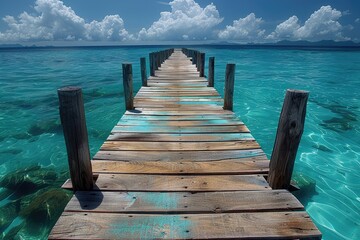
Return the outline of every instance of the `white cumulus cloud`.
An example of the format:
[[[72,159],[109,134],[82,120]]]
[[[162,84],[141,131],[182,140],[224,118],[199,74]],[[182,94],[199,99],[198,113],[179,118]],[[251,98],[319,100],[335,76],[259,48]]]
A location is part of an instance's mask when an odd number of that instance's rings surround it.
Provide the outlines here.
[[[263,39],[263,36],[265,32],[265,30],[261,29],[261,25],[263,22],[262,18],[257,18],[255,14],[254,13],[250,13],[249,15],[244,18],[240,18],[239,20],[234,20],[232,25],[227,25],[225,29],[220,31],[218,34],[219,39],[230,40],[244,41],[247,42],[252,41],[256,42],[259,40]]]
[[[201,40],[207,37],[211,34],[213,28],[222,22],[223,18],[221,18],[215,5],[211,4],[203,8],[193,0],[175,0],[170,2],[171,12],[161,12],[159,20],[155,21],[148,29],[143,28],[138,35],[139,40],[183,40],[181,39],[190,40]]]
[[[286,39],[293,40],[346,40],[347,38],[342,35],[343,26],[337,21],[341,18],[342,14],[339,10],[334,9],[330,6],[322,6],[319,10],[315,11],[306,21],[301,27],[299,20],[296,16],[292,16],[287,20],[277,26],[274,32],[267,36],[267,39],[276,40]]]
[[[0,32],[0,41],[27,41],[31,40],[35,41],[40,40],[107,40],[119,41],[132,39],[132,36],[128,33],[124,27],[124,23],[119,15],[111,15],[107,16],[101,21],[93,21],[87,24],[84,19],[77,15],[71,8],[67,6],[60,0],[36,0],[34,8],[36,12],[36,15],[32,15],[26,12],[24,12],[16,18],[12,16],[7,16],[2,19],[8,24],[8,29],[4,32]]]

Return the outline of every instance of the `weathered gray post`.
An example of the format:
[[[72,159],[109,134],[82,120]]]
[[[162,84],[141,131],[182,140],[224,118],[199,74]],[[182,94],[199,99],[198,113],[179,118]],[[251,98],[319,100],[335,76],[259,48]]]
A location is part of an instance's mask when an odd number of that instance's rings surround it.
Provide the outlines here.
[[[309,93],[305,91],[293,90],[287,90],[279,120],[277,132],[273,150],[270,162],[270,166],[268,180],[270,186],[274,189],[289,189],[293,169],[297,151],[300,142],[304,127],[306,112],[306,107]]]
[[[215,57],[211,57],[209,58],[208,75],[208,87],[214,87],[214,73]]]
[[[93,179],[88,140],[88,135],[86,125],[84,105],[83,101],[81,88],[77,87],[66,87],[58,89],[59,107],[60,116],[66,145],[71,180],[74,191],[81,190],[81,191],[90,190],[93,188]]]
[[[147,80],[146,65],[146,59],[147,58],[143,57],[141,59],[140,57],[140,62],[141,74],[142,82],[142,86],[145,86],[146,88],[147,84]]]
[[[123,75],[123,83],[125,99],[126,110],[132,110],[134,109],[133,98],[133,81],[132,64],[127,63],[123,63],[122,65]]]
[[[200,53],[200,68],[199,66],[200,71],[199,75],[200,77],[204,77],[205,75],[204,76],[205,61],[205,53]]]
[[[235,64],[227,64],[226,69],[225,76],[225,80],[224,99],[224,107],[222,107],[226,110],[233,110],[233,97],[234,87],[235,69]]]

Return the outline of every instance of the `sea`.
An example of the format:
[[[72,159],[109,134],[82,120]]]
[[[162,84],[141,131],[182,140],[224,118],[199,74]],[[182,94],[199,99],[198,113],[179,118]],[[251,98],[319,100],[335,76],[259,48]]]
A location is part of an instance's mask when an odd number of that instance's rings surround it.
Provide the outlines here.
[[[139,57],[148,57],[148,53],[168,48],[173,46],[118,46],[114,47],[57,47],[0,49],[0,239],[46,239],[49,233],[73,193],[59,188],[69,176],[66,151],[59,118],[57,89],[66,86],[80,86],[83,90],[91,156],[95,154],[125,110],[121,63],[130,61],[133,65],[134,90],[138,90],[141,86]],[[286,89],[296,89],[309,91],[305,128],[297,154],[292,181],[301,188],[294,193],[322,233],[324,239],[360,239],[360,48],[350,48],[255,46],[230,46],[201,45],[187,47],[206,52],[206,57],[215,56],[215,87],[223,95],[226,63],[236,63],[234,101],[234,112],[249,128],[270,159],[279,117]]]

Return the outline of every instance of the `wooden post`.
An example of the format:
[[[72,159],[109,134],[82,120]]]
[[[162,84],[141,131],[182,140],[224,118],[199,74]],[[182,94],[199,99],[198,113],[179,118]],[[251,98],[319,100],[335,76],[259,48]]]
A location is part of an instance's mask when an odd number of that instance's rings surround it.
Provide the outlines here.
[[[197,53],[196,61],[197,71],[200,71],[200,64],[201,58],[200,59],[201,55],[201,54],[198,50],[197,52],[196,55]]]
[[[83,191],[93,189],[93,179],[88,140],[88,135],[86,125],[84,106],[83,101],[81,88],[77,87],[67,87],[58,89],[59,107],[60,116],[66,145],[71,180],[74,191],[80,190]]]
[[[208,75],[208,87],[214,87],[214,73],[215,57],[211,57],[209,58]]]
[[[233,97],[234,87],[235,69],[235,64],[227,64],[226,68],[225,79],[224,99],[224,107],[222,107],[226,110],[233,110]]]
[[[127,63],[123,63],[122,65],[123,75],[123,83],[125,99],[126,110],[132,110],[134,109],[133,100],[133,81],[132,64]]]
[[[204,76],[205,61],[205,53],[200,53],[200,68],[199,66],[200,71],[199,75],[200,77],[204,77],[205,75]]]
[[[150,76],[155,76],[154,60],[154,53],[150,53],[149,56],[149,62],[150,72]]]
[[[146,59],[147,58],[144,57],[140,58],[140,60],[141,74],[142,82],[142,86],[145,86],[146,88],[147,84],[147,80],[146,65]]]
[[[270,186],[274,189],[289,189],[293,169],[297,151],[300,142],[304,127],[306,112],[306,107],[309,94],[308,92],[296,90],[287,90],[279,120],[277,132],[273,150],[270,162],[270,166],[268,180]]]

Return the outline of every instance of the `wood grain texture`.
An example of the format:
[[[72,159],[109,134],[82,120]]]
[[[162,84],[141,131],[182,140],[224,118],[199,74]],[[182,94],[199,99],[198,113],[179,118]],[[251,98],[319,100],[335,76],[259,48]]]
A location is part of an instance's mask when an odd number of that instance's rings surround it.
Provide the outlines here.
[[[256,190],[269,190],[271,189],[265,179],[260,175],[222,175],[200,176],[193,176],[189,175],[183,176],[175,175],[149,175],[127,174],[100,174],[95,184],[99,190],[112,191],[141,191],[148,192],[165,191],[169,192],[180,191],[201,192],[216,191],[233,191]]]
[[[58,90],[60,119],[63,129],[68,158],[69,169],[71,178],[74,183],[74,190],[88,190],[93,188],[93,180],[89,148],[84,106],[81,88],[75,87],[66,87]]]
[[[303,210],[303,206],[292,194],[285,190],[277,190],[273,191],[258,191],[214,192],[199,192],[195,193],[183,192],[111,192],[89,191],[78,191],[72,198],[66,207],[64,211],[78,212],[85,211],[89,212],[128,213],[195,213],[218,213],[241,212],[280,211]]]
[[[274,147],[271,158],[270,168],[268,181],[275,189],[289,189],[291,178],[296,156],[298,147],[300,142],[304,127],[306,111],[306,106],[309,94],[308,92],[293,90],[287,90],[282,110],[279,121]]]
[[[120,151],[124,150],[131,151],[201,151],[224,150],[235,150],[252,149],[256,149],[260,148],[259,144],[253,140],[244,140],[240,141],[214,142],[144,142],[136,141],[138,142],[120,141],[105,141],[99,150],[110,151]]]
[[[101,150],[96,153],[93,159],[100,160],[138,161],[216,161],[227,160],[250,161],[263,160],[268,159],[262,149],[252,149],[250,150],[239,150],[197,151],[174,151],[168,152],[164,151],[160,152],[152,151],[107,151]]]
[[[306,212],[277,212],[243,213],[204,214],[166,215],[122,214],[100,213],[80,213],[64,212],[60,219],[51,233],[49,239],[296,239],[318,237],[321,235],[314,225]]]
[[[116,141],[140,141],[144,142],[147,141],[154,142],[152,141],[161,142],[212,142],[210,141],[219,142],[231,141],[250,140],[255,140],[250,133],[213,133],[209,134],[201,133],[175,133],[171,134],[167,133],[145,133],[114,133],[108,136],[107,140]]]
[[[169,126],[145,125],[141,126],[123,125],[117,125],[112,129],[111,133],[135,133],[139,132],[144,133],[148,132],[149,133],[249,133],[249,129],[244,125],[226,126],[228,125],[222,126],[221,125],[215,126],[195,126],[191,127],[189,126],[185,127],[177,126]]]
[[[194,174],[198,175],[205,174],[203,175],[226,174],[267,174],[269,165],[269,160],[255,161],[233,161],[229,160],[225,161],[193,162],[177,162],[155,161],[130,161],[132,162],[124,161],[91,160],[93,173],[120,173],[143,174],[177,174],[190,175]]]

